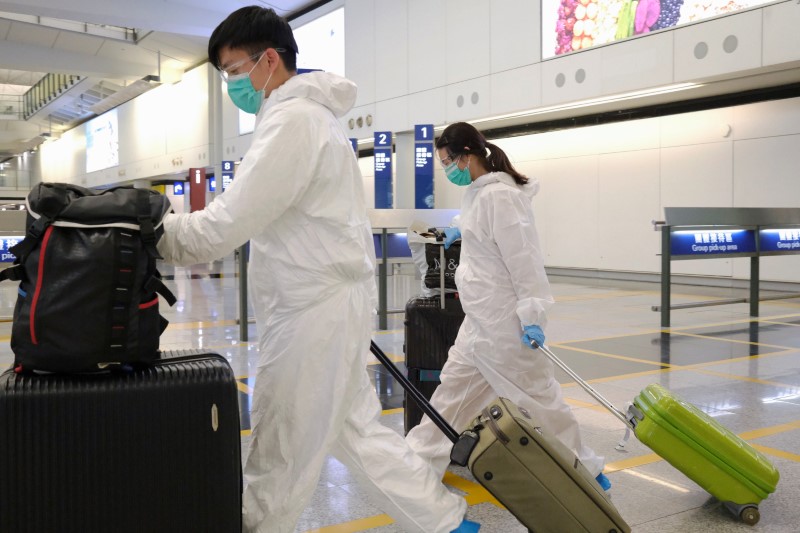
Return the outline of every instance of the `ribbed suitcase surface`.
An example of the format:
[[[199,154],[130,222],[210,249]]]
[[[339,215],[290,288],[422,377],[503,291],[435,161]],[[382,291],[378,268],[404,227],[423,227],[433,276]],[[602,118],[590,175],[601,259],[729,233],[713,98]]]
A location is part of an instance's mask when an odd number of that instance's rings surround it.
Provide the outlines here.
[[[721,501],[739,504],[757,504],[775,490],[780,477],[778,471],[766,457],[742,439],[694,406],[657,384],[650,384],[634,399],[634,403],[645,415],[636,428],[636,437]]]
[[[439,381],[431,381],[425,376],[442,369],[447,359],[449,349],[454,343],[460,327],[464,319],[464,314],[460,301],[456,297],[445,298],[445,308],[442,310],[440,297],[436,296],[429,298],[413,298],[407,303],[405,313],[405,356],[409,379],[429,400],[438,385]],[[423,415],[422,410],[406,395],[404,410],[404,428],[406,433],[420,422]]]
[[[176,352],[151,367],[128,374],[78,375],[17,375],[10,371],[0,375],[0,529],[3,533],[186,532],[239,532],[241,528],[241,453],[237,387],[229,363],[219,355]]]

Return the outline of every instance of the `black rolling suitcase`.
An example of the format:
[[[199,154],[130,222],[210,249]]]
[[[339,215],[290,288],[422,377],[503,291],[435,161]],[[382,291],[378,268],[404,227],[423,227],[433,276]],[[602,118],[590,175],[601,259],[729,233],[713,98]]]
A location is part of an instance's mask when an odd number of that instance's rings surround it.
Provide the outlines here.
[[[440,383],[439,375],[448,357],[448,350],[454,343],[465,316],[457,293],[446,293],[446,289],[455,290],[454,276],[458,263],[460,252],[460,242],[456,241],[447,251],[444,250],[442,234],[431,228],[438,242],[426,244],[426,254],[429,267],[425,277],[426,288],[440,288],[440,295],[431,297],[418,297],[410,299],[405,308],[405,340],[404,344],[405,362],[408,372],[408,378],[412,383],[429,400]],[[404,429],[407,433],[420,422],[424,413],[406,391],[404,402]]]
[[[16,374],[11,369],[0,376],[0,530],[4,533],[157,533],[192,532],[237,533],[241,531],[241,452],[237,386],[231,367],[221,355],[191,351],[166,352],[163,359],[127,373],[111,372],[100,374]]]
[[[405,310],[405,361],[409,379],[429,400],[440,382],[439,375],[447,359],[449,349],[453,344],[465,316],[458,295],[447,295],[442,309],[440,296],[425,298],[412,298],[407,304]],[[419,423],[423,415],[422,411],[406,391],[404,403],[404,428],[406,433]]]

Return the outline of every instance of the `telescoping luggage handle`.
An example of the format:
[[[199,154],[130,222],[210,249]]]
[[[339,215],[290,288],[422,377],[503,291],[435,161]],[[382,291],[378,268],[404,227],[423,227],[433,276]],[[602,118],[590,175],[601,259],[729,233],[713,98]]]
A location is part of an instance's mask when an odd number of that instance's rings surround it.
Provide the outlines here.
[[[412,397],[417,404],[422,410],[442,431],[448,438],[454,444],[458,443],[460,436],[447,421],[443,418],[439,412],[434,409],[426,398],[390,360],[375,342],[371,341],[370,349],[373,354]]]
[[[540,345],[533,339],[530,344],[535,349],[539,349],[555,364],[565,372],[573,379],[588,393],[599,402],[630,429],[634,430],[637,421],[643,417],[636,415],[635,406],[629,406],[629,416],[614,406],[563,362],[550,350],[545,345]]]

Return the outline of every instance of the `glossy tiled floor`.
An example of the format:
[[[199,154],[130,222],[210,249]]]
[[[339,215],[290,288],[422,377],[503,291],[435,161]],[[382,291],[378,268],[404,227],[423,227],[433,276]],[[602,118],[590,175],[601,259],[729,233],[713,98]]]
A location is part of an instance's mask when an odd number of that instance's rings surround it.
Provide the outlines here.
[[[557,304],[550,316],[548,342],[552,349],[612,402],[623,407],[645,384],[660,383],[690,401],[764,452],[782,473],[777,491],[760,505],[761,521],[754,527],[744,525],[704,491],[633,438],[622,453],[614,448],[625,432],[624,427],[562,373],[558,375],[566,397],[581,424],[586,442],[607,459],[606,473],[613,483],[612,499],[635,532],[795,532],[800,530],[800,321],[800,300],[784,300],[761,304],[761,318],[750,320],[746,304],[700,308],[673,312],[671,330],[659,329],[659,315],[649,309],[659,301],[657,284],[586,280],[579,278],[551,278]],[[240,342],[236,319],[238,300],[232,261],[185,269],[164,269],[180,302],[163,313],[172,323],[162,338],[162,348],[203,348],[218,351],[229,359],[240,381],[244,447],[248,441],[250,375],[259,355],[254,342]],[[388,533],[400,530],[366,499],[344,467],[332,458],[328,462],[312,502],[298,523],[298,532],[343,533],[362,531]],[[486,533],[510,533],[527,531],[462,469],[451,467],[444,482],[467,498],[470,518],[481,522]],[[368,367],[386,411],[382,421],[402,432],[402,390],[375,362]],[[402,315],[389,315],[389,330],[375,332],[374,338],[402,366]],[[399,273],[389,278],[389,307],[398,308],[417,291],[419,280]],[[676,286],[673,291],[673,302],[731,296],[731,290]],[[0,315],[10,315],[17,292],[11,283],[0,288]],[[8,343],[11,324],[1,323],[0,367],[8,366],[12,359]],[[255,325],[249,325],[249,338],[256,339]]]

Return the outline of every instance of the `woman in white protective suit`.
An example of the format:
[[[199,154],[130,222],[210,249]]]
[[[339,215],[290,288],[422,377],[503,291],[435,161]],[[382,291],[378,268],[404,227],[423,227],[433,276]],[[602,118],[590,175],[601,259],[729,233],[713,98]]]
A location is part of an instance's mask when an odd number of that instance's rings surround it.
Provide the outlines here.
[[[254,6],[237,10],[218,26],[209,40],[209,58],[227,83],[228,94],[239,108],[258,115],[252,142],[230,187],[200,212],[167,216],[159,249],[169,263],[188,265],[222,258],[250,239],[250,288],[259,334],[259,357],[252,408],[252,437],[246,459],[243,516],[245,531],[294,533],[297,520],[312,496],[328,452],[345,464],[381,509],[395,519],[404,530],[423,533],[478,530],[480,525],[464,520],[466,501],[448,490],[425,461],[416,456],[400,435],[379,423],[380,405],[366,368],[375,307],[374,252],[371,229],[366,214],[362,178],[350,143],[337,118],[351,109],[356,97],[355,84],[336,75],[319,72],[296,75],[296,43],[289,24],[272,10]]]
[[[431,398],[433,406],[456,428],[462,429],[494,398],[502,396],[536,414],[537,420],[574,451],[604,489],[610,488],[610,483],[602,471],[605,461],[582,443],[577,421],[562,396],[560,386],[554,377],[554,366],[544,355],[530,347],[531,338],[543,345],[547,310],[554,303],[545,271],[533,214],[532,199],[539,187],[537,182],[518,173],[500,148],[488,142],[478,130],[466,123],[455,123],[446,128],[436,143],[437,154],[449,180],[456,185],[469,187],[463,198],[459,226],[446,229],[445,247],[461,237],[461,255],[455,278],[465,317],[441,374],[441,382]],[[405,437],[414,450],[430,462],[438,475],[443,475],[449,463],[450,443],[427,416]]]

